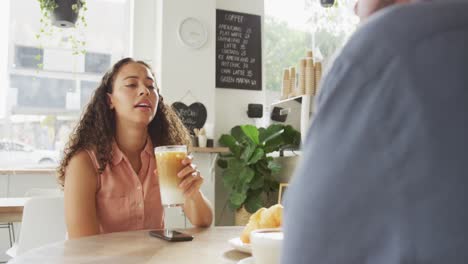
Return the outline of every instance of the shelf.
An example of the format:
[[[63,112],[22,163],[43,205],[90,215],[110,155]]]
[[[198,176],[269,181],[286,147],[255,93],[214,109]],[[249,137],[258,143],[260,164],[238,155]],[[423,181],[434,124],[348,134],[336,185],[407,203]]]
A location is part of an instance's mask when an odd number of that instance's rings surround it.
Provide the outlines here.
[[[271,104],[271,107],[278,107],[282,109],[279,112],[280,115],[289,115],[287,121],[286,119],[286,123],[301,131],[302,142],[304,141],[310,121],[311,117],[313,114],[313,108],[314,96],[310,95],[301,95],[282,100],[275,103]]]
[[[302,95],[300,96],[293,97],[286,99],[273,103],[272,106],[273,106],[285,108],[296,108],[301,107],[302,102],[304,97],[313,97],[309,95]]]
[[[192,147],[191,150],[192,152],[199,153],[225,153],[229,152],[229,148],[221,147],[207,147],[203,148],[199,147]]]

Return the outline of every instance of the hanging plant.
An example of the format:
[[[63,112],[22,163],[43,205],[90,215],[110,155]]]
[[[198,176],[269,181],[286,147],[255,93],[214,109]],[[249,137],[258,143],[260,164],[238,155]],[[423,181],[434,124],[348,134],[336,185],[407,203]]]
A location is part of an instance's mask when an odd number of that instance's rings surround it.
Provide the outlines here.
[[[82,33],[82,30],[87,27],[87,22],[85,16],[87,9],[87,5],[86,0],[38,0],[40,7],[41,14],[39,31],[36,35],[36,39],[41,42],[40,48],[42,48],[42,42],[46,37],[49,41],[54,38],[58,38],[58,41],[66,45],[68,43],[72,51],[73,55],[86,54],[86,42]],[[41,59],[41,55],[37,55],[36,58],[39,62]],[[38,68],[43,68],[43,64],[38,64]]]

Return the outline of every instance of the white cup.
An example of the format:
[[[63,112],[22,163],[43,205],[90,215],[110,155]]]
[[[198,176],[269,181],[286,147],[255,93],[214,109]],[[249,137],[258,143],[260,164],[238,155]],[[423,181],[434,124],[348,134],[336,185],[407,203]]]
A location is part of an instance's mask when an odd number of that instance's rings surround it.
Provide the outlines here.
[[[255,264],[280,264],[280,256],[282,248],[283,240],[283,231],[279,228],[271,228],[269,229],[260,229],[252,231],[250,235],[252,252],[254,259]]]
[[[199,147],[206,147],[207,145],[207,136],[205,135],[199,135],[198,137],[198,141]]]

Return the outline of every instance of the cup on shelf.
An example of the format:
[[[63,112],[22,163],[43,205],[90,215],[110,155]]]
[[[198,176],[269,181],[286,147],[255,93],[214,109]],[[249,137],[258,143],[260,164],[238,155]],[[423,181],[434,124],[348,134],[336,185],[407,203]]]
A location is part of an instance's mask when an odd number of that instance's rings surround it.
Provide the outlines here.
[[[206,147],[207,147],[207,136],[205,135],[199,135],[198,138],[198,146],[203,148]]]

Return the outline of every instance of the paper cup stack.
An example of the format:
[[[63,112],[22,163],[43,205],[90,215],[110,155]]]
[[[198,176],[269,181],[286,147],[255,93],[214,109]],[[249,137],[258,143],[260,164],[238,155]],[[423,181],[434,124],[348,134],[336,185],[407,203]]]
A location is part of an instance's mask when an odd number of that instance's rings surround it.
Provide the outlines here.
[[[321,62],[314,62],[313,53],[312,51],[307,51],[307,55],[306,58],[302,58],[299,62],[297,84],[296,81],[296,67],[292,67],[284,69],[283,74],[283,80],[281,94],[281,100],[296,96],[305,95],[305,94],[315,96],[318,92],[319,85],[322,75],[322,66]]]
[[[290,75],[290,79],[289,77],[290,83],[290,96],[292,96],[292,97],[297,95],[296,86],[296,68],[294,67],[290,67],[290,72],[289,70]]]
[[[291,93],[290,80],[289,81],[290,75],[289,70],[287,67],[283,72],[283,78],[282,89],[281,100],[287,99],[288,98],[290,93]]]
[[[299,70],[298,89],[298,93],[295,95],[302,95],[306,94],[306,59],[301,59],[299,63]]]
[[[320,83],[322,75],[322,66],[321,62],[316,62],[314,66],[315,76],[315,82],[314,95],[318,94],[319,88]]]
[[[308,51],[307,53],[305,71],[305,86],[306,90],[305,94],[310,95],[314,95],[315,85],[315,81],[314,64],[313,55],[312,51]]]

